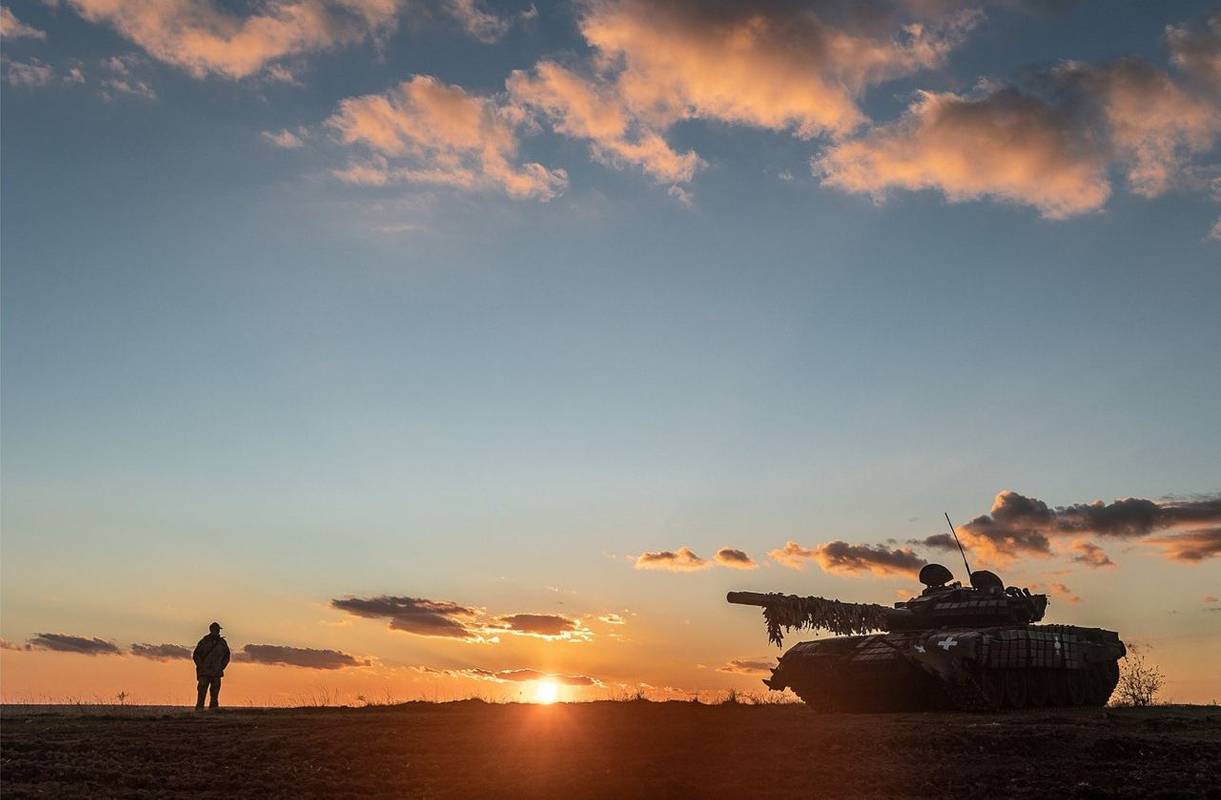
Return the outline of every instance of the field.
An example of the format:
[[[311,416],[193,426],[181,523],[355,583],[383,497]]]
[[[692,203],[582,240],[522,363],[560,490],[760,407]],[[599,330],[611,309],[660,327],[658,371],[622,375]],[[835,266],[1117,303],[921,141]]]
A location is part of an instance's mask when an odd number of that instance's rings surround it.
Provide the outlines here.
[[[205,714],[174,710],[88,709],[82,711],[6,708],[0,718],[0,783],[4,797],[192,797],[196,798],[363,797],[479,798],[506,797],[973,797],[990,798],[1221,797],[1221,709],[1214,707],[1042,711],[1009,715],[915,714],[817,716],[803,706],[628,702],[544,706],[466,702],[352,709],[230,710]]]

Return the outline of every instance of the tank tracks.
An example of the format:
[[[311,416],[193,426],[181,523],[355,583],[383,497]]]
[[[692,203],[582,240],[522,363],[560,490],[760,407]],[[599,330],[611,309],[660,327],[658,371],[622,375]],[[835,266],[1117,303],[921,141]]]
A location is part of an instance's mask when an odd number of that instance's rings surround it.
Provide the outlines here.
[[[870,692],[859,692],[851,695],[829,693],[826,688],[803,682],[792,689],[811,708],[820,713],[904,710],[955,710],[981,712],[1060,707],[1103,707],[1118,683],[1119,671],[1117,660],[1091,663],[1082,669],[979,668],[959,673],[954,679],[938,681],[942,693],[927,693],[921,702],[897,707]]]

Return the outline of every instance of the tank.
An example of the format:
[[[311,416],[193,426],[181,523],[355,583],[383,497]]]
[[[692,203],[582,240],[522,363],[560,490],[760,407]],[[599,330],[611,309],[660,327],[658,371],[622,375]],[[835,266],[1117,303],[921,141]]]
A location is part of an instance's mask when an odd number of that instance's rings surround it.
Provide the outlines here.
[[[762,607],[771,643],[782,646],[784,633],[796,629],[824,630],[837,636],[798,643],[785,652],[765,684],[772,690],[790,689],[816,711],[993,710],[1064,706],[1104,706],[1120,678],[1118,662],[1127,652],[1116,631],[1063,625],[1040,625],[1049,599],[1024,588],[1005,587],[998,576],[984,569],[971,572],[969,587],[955,581],[946,566],[928,563],[918,575],[925,588],[919,596],[887,606],[772,593],[729,592],[728,602]]]

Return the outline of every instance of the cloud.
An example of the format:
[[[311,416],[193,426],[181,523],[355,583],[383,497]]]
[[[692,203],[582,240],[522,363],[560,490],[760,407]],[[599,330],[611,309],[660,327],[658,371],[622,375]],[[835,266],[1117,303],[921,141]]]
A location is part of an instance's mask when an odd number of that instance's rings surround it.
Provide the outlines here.
[[[679,572],[684,572],[704,569],[711,566],[711,562],[698,556],[689,548],[684,546],[675,551],[644,552],[635,559],[635,568],[645,570],[661,570]]]
[[[464,677],[497,682],[514,682],[551,681],[565,686],[578,687],[601,686],[602,680],[587,675],[550,673],[531,669],[508,669],[496,671],[476,668],[456,670],[435,670],[424,667],[425,671],[436,672],[457,677]]]
[[[32,649],[29,644],[21,646],[0,637],[0,650],[19,651],[24,651]]]
[[[737,569],[756,569],[758,565],[747,553],[739,549],[727,547],[723,547],[716,552],[713,559],[722,566]]]
[[[833,541],[821,545],[817,548],[814,557],[825,572],[853,573],[867,571],[878,575],[915,575],[927,562],[908,548],[888,548],[882,544],[876,546],[852,544],[841,541]]]
[[[625,618],[618,614],[614,613],[608,613],[600,616],[598,618],[601,622],[612,625],[625,625],[627,621]]]
[[[1114,566],[1114,562],[1109,557],[1099,546],[1092,542],[1075,542],[1072,549],[1077,553],[1071,557],[1071,561],[1085,564],[1093,568]]]
[[[807,561],[815,558],[816,550],[803,547],[794,541],[788,540],[783,548],[769,551],[768,555],[774,560],[786,567],[797,570],[804,569]]]
[[[284,129],[277,131],[264,131],[259,134],[264,140],[277,147],[285,149],[300,149],[304,144],[303,136],[301,131],[295,132]]]
[[[1217,220],[1210,229],[1205,238],[1212,241],[1221,241],[1221,216],[1219,216]]]
[[[1156,501],[1140,498],[1126,498],[1110,502],[1096,501],[1052,508],[1043,501],[1006,489],[996,495],[990,513],[976,518],[957,528],[965,543],[987,558],[1003,561],[1018,555],[1048,556],[1052,554],[1051,540],[1056,537],[1083,536],[1122,539],[1136,539],[1161,531],[1182,531],[1221,523],[1221,496]],[[1177,560],[1194,560],[1173,555],[1176,546],[1168,540],[1158,542],[1166,545],[1168,555]],[[1092,543],[1073,548],[1082,556]],[[1206,542],[1208,531],[1191,531],[1203,535]]]
[[[4,58],[3,62],[5,82],[14,87],[33,88],[44,86],[54,81],[56,76],[54,68],[35,58],[27,62],[14,61]]]
[[[25,38],[32,38],[42,40],[46,40],[46,32],[22,23],[8,7],[0,6],[0,38],[6,39]]]
[[[191,660],[193,651],[188,647],[172,644],[160,644],[132,643],[130,650],[132,655],[159,661],[180,660]]]
[[[241,661],[270,665],[280,665],[322,670],[334,670],[349,667],[367,666],[371,663],[338,650],[302,648],[280,645],[258,644],[246,644],[237,658]]]
[[[1048,103],[1011,88],[1003,88],[976,100],[951,93],[923,92],[899,121],[876,128],[861,138],[837,144],[812,161],[812,168],[825,185],[851,192],[871,194],[880,202],[890,189],[939,189],[952,202],[988,198],[1034,205],[1048,218],[1059,219],[1100,208],[1111,193],[1105,172],[1105,160],[1082,141],[1059,112]]]
[[[598,162],[617,169],[629,165],[637,166],[660,183],[689,182],[704,163],[694,151],[678,154],[657,131],[640,123],[624,105],[613,86],[588,79],[552,61],[542,61],[530,72],[515,70],[505,83],[514,102],[541,113],[551,124],[555,131],[569,137],[590,141],[591,155]]]
[[[931,548],[952,551],[956,551],[958,546],[953,537],[949,534],[934,534],[922,539],[914,539],[908,540],[907,544]]]
[[[699,119],[789,133],[805,140],[823,134],[844,135],[867,121],[857,102],[865,87],[941,65],[946,55],[982,17],[977,11],[925,7],[905,2],[873,3],[844,14],[828,3],[785,0],[732,4],[713,4],[692,0],[653,3],[646,0],[591,0],[580,5],[578,26],[591,52],[589,58],[567,67],[550,58],[538,62],[531,70],[514,71],[505,83],[513,102],[541,118],[559,134],[588,142],[593,159],[612,168],[639,167],[684,205],[692,205],[692,195],[678,184],[689,183],[707,163],[694,151],[679,152],[666,139],[672,127],[685,120]]]
[[[1176,561],[1194,563],[1221,556],[1221,528],[1214,528],[1186,532],[1147,539],[1148,544],[1160,546],[1166,558]]]
[[[395,28],[400,7],[398,0],[273,0],[244,6],[254,13],[234,13],[232,4],[208,0],[66,0],[87,21],[107,24],[158,60],[182,68],[195,77],[214,75],[234,80],[253,76],[279,60],[383,38]]]
[[[760,2],[745,4],[712,4],[691,0],[677,0],[661,4],[638,0],[592,0],[579,21],[581,33],[595,53],[595,62],[607,69],[625,105],[647,123],[660,129],[686,118],[702,118],[792,133],[804,139],[823,133],[846,133],[865,121],[855,99],[866,86],[937,66],[979,18],[975,12],[953,13],[917,20],[903,4],[878,4],[836,17],[818,3]]]
[[[775,667],[777,663],[776,658],[765,657],[734,659],[717,668],[718,672],[734,674],[751,675],[769,674]]]
[[[148,100],[154,100],[157,96],[155,91],[144,81],[117,78],[101,80],[101,96],[105,99],[109,100],[113,98],[112,93],[131,96]]]
[[[1066,602],[1075,603],[1081,602],[1081,598],[1073,594],[1073,591],[1063,584],[1051,584],[1045,589],[1050,596],[1057,597]],[[1032,584],[1028,589],[1032,591],[1043,591],[1043,587],[1038,584]]]
[[[83,654],[88,655],[119,655],[122,651],[114,643],[96,637],[90,638],[58,633],[38,633],[28,641],[28,647],[33,649]]]
[[[500,189],[511,197],[549,200],[565,190],[568,180],[565,170],[551,170],[538,163],[517,164],[518,130],[526,121],[520,110],[484,97],[469,94],[460,87],[445,84],[430,76],[417,76],[382,94],[346,98],[327,122],[345,144],[363,148],[372,156],[355,162],[334,174],[348,182],[381,185],[398,181],[444,185],[464,189]]]
[[[478,0],[444,0],[443,7],[448,14],[460,23],[463,28],[470,36],[483,43],[493,43],[505,35],[512,25],[512,21],[484,10]]]
[[[1221,602],[1221,598],[1213,595],[1207,595],[1203,597],[1202,602],[1205,604],[1213,604]]]
[[[1172,64],[1215,90],[1221,86],[1221,13],[1215,13],[1199,22],[1168,26],[1166,30],[1166,41],[1170,50]]]
[[[579,621],[555,614],[540,614],[520,613],[497,617],[489,629],[517,635],[533,636],[548,639],[589,639],[590,632],[582,626]]]
[[[117,75],[126,76],[131,74],[133,70],[141,65],[145,61],[142,57],[134,53],[127,53],[121,55],[111,56],[101,60],[99,64],[101,68]]]
[[[447,601],[435,601],[414,597],[378,596],[370,598],[352,597],[332,600],[330,606],[364,618],[388,619],[390,629],[427,637],[456,639],[467,642],[498,643],[501,635],[526,636],[550,640],[587,641],[593,638],[593,632],[576,620],[557,614],[519,613],[488,616],[483,610],[464,606]]]
[[[427,637],[452,638],[470,641],[481,640],[476,623],[478,614],[477,610],[446,601],[435,601],[419,598],[383,595],[370,598],[351,597],[331,600],[331,607],[365,618],[388,619],[390,629]]]
[[[806,548],[791,540],[781,549],[769,551],[769,556],[782,565],[791,569],[803,570],[807,562],[816,561],[824,572],[850,573],[867,571],[877,575],[915,575],[926,562],[909,548],[889,548],[884,545],[851,544],[837,540],[825,543],[813,548]]]
[[[1053,524],[1054,513],[1044,502],[1009,491],[1002,491],[995,496],[990,515],[981,515],[958,528],[966,544],[988,556],[1005,556],[1021,554],[1051,555],[1051,548],[1047,533]]]
[[[1221,125],[1216,104],[1192,93],[1168,75],[1137,59],[1126,59],[1103,67],[1071,62],[1033,74],[1022,86],[985,83],[973,94],[922,92],[897,121],[874,128],[861,137],[835,143],[810,163],[825,185],[883,200],[892,189],[941,191],[951,203],[987,198],[1034,207],[1047,219],[1063,219],[1101,209],[1113,191],[1107,171],[1114,167],[1125,173],[1129,190],[1143,197],[1155,197],[1183,182],[1188,159],[1208,151]]]
[[[1191,156],[1209,151],[1221,127],[1221,109],[1215,100],[1193,94],[1164,73],[1137,59],[1125,59],[1108,67],[1095,68],[1071,64],[1060,71],[1064,81],[1074,83],[1088,96],[1100,98],[1115,160],[1126,175],[1128,186],[1135,194],[1150,199],[1182,184],[1185,165]]]

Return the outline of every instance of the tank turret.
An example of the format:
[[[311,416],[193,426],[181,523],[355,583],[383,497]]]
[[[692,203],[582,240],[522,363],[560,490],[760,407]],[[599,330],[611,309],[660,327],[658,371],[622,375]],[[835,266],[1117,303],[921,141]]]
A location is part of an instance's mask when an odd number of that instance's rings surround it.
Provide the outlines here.
[[[1044,617],[1048,597],[1015,587],[1005,587],[999,577],[989,571],[981,570],[972,572],[970,588],[953,581],[951,573],[940,564],[928,564],[920,571],[920,580],[927,587],[919,596],[895,603],[893,607],[862,603],[851,603],[817,597],[803,597],[775,593],[729,592],[726,600],[731,603],[763,607],[770,640],[780,646],[783,641],[782,629],[819,629],[841,635],[870,633],[876,631],[906,631],[963,626],[1012,625],[1038,622]]]
[[[1118,681],[1118,661],[1126,651],[1115,632],[1061,625],[1036,625],[1045,614],[1049,598],[1019,587],[1005,587],[998,575],[982,569],[971,572],[968,587],[956,582],[947,567],[928,563],[918,575],[925,587],[919,596],[889,606],[774,593],[729,592],[727,602],[762,607],[770,642],[780,646],[786,631],[806,629],[828,631],[837,637],[800,643],[784,654],[766,685],[777,690],[789,688],[819,710],[888,710],[933,708],[988,709],[1031,706],[1105,704]]]

